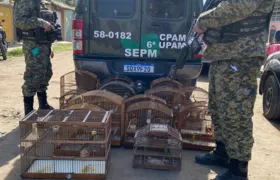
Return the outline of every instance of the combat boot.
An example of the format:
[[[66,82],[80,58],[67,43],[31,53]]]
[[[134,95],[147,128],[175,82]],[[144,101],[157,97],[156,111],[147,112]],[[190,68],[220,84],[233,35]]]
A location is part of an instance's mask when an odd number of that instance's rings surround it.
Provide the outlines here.
[[[39,105],[39,109],[48,109],[50,110],[55,109],[53,107],[48,104],[47,99],[47,95],[45,91],[43,92],[37,92],[37,94]]]
[[[224,144],[220,142],[216,142],[216,148],[215,150],[204,154],[198,155],[197,154],[196,159],[195,157],[196,163],[204,165],[215,165],[224,167],[228,167],[228,166],[230,159],[226,151],[225,146]]]
[[[25,96],[24,99],[24,110],[25,116],[30,113],[30,112],[34,110],[33,106],[34,102],[34,96],[28,97]]]
[[[248,162],[244,161],[234,160],[236,159],[231,159],[230,162],[228,170],[223,174],[219,176],[218,176],[213,180],[248,180]]]

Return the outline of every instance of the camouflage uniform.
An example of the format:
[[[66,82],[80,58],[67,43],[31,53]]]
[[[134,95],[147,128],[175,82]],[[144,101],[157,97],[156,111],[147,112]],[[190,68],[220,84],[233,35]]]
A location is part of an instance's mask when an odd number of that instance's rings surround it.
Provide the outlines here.
[[[23,43],[23,51],[25,58],[26,66],[26,70],[24,74],[24,83],[22,87],[24,97],[25,96],[34,96],[38,92],[42,92],[47,90],[48,83],[52,76],[52,67],[50,59],[51,48],[51,44],[39,44],[34,41],[24,40]],[[18,0],[17,4],[15,8],[15,22],[17,27],[23,30],[27,30],[40,27],[43,27],[43,19],[37,18],[36,14],[34,1],[30,0]]]
[[[241,162],[246,162],[245,168],[248,164],[247,161],[251,160],[251,153],[254,141],[253,136],[253,125],[252,120],[254,105],[256,99],[257,89],[257,78],[263,60],[265,56],[265,45],[268,35],[266,30],[252,35],[243,36],[232,42],[226,43],[215,43],[208,45],[204,52],[204,58],[208,60],[212,60],[209,76],[210,80],[209,85],[209,111],[212,117],[215,131],[215,140],[225,146],[226,153],[224,157],[229,157],[231,161]],[[203,13],[199,16],[197,24],[199,28],[205,31],[210,28],[216,29],[220,29],[224,26],[245,19],[249,16],[260,16],[265,14],[269,14],[272,10],[275,0],[224,0],[216,7]],[[232,179],[228,176],[221,176],[220,179]],[[202,162],[201,164],[211,164]],[[199,164],[199,157],[197,161]]]
[[[25,57],[26,69],[24,75],[24,83],[22,87],[23,97],[33,97],[37,93],[45,93],[49,84],[48,84],[52,76],[52,65],[50,60],[51,48],[51,43],[40,44],[34,41],[30,40],[23,40],[23,52]],[[22,30],[28,30],[43,27],[45,20],[37,17],[36,6],[35,1],[31,0],[16,0],[14,9],[15,23],[16,27]]]

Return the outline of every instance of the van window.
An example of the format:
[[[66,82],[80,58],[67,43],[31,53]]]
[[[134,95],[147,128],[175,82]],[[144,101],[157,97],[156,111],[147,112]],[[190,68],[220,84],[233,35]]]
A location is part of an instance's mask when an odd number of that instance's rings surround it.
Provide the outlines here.
[[[95,0],[96,4],[95,4],[97,15],[101,18],[129,18],[133,16],[134,16],[136,8],[136,0]]]
[[[151,18],[170,19],[180,19],[184,18],[186,9],[186,4],[185,0],[147,0],[147,10],[148,14]]]

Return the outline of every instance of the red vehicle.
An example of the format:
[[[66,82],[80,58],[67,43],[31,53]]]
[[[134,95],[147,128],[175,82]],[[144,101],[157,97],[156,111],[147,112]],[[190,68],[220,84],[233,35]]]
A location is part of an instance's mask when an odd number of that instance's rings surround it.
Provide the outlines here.
[[[276,52],[280,51],[280,42],[273,42],[269,44],[267,48],[267,57],[272,54]]]
[[[266,118],[270,120],[279,120],[280,118],[280,31],[277,31],[275,35],[275,42],[271,43],[267,46],[267,56],[264,67],[264,70],[261,77],[259,92],[263,97],[263,113]]]

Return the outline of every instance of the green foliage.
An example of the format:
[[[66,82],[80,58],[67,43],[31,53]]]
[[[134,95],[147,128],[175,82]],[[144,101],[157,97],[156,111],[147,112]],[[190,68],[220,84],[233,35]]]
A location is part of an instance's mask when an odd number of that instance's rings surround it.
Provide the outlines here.
[[[18,48],[7,52],[7,56],[10,57],[16,57],[23,56],[23,52],[21,48]]]
[[[53,46],[53,48],[52,48],[54,52],[67,51],[68,51],[73,49],[72,44],[73,43],[68,43],[66,44],[61,44]]]
[[[53,51],[56,52],[69,51],[73,49],[72,47],[72,43],[66,43],[64,44],[57,44],[52,47]],[[18,57],[23,56],[23,53],[22,48],[17,48],[12,50],[11,50],[7,52],[7,56],[10,57]]]

